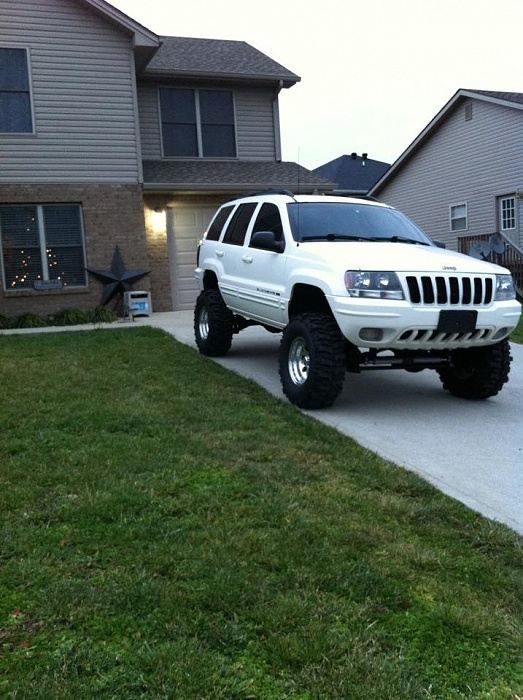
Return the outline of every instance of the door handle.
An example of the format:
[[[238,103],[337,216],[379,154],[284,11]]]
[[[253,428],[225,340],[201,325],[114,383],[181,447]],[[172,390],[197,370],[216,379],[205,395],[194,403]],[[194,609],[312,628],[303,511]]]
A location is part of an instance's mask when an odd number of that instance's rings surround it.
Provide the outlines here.
[[[253,257],[252,256],[244,255],[243,257],[242,255],[242,260],[246,263],[252,263],[253,259]]]
[[[224,253],[224,251],[222,250],[216,250],[215,253],[217,257],[223,257]]]

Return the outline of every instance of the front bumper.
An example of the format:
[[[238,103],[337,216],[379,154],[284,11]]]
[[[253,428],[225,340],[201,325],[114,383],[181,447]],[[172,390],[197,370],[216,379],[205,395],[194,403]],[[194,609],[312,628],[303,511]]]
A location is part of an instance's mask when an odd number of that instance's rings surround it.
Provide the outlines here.
[[[508,336],[517,325],[521,314],[521,305],[516,301],[494,302],[487,307],[455,306],[413,306],[406,301],[381,300],[340,297],[330,297],[329,302],[333,313],[344,336],[356,346],[380,349],[429,350],[439,350],[490,345]],[[440,311],[457,311],[468,312],[472,310],[477,311],[477,318],[474,328],[447,332],[440,329]]]

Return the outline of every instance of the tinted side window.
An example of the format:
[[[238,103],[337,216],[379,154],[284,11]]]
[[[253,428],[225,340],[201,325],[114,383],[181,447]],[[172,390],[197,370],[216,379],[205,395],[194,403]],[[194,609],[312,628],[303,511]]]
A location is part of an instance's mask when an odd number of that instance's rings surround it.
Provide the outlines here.
[[[260,231],[270,231],[274,233],[277,241],[282,240],[283,238],[283,228],[280,213],[278,208],[275,204],[269,203],[264,203],[261,208],[256,219],[253,229],[253,233]]]
[[[249,223],[256,208],[257,204],[255,201],[251,203],[241,204],[235,212],[230,222],[222,242],[234,245],[243,245]]]
[[[221,208],[212,221],[207,232],[206,239],[209,240],[218,241],[220,237],[223,227],[229,216],[234,207],[232,205]]]

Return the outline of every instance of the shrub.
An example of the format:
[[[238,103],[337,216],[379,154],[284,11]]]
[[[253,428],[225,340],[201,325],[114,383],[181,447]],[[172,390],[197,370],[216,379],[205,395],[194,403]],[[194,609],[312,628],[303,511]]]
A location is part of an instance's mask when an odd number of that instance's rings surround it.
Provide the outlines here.
[[[64,309],[50,316],[48,320],[50,325],[65,326],[84,324],[91,323],[91,315],[87,311],[80,309]]]
[[[34,328],[43,327],[47,325],[46,319],[41,316],[37,314],[30,313],[26,313],[19,316],[12,320],[11,325],[14,328]]]
[[[99,306],[92,312],[91,317],[91,321],[94,323],[111,323],[116,321],[119,317],[117,313],[106,307]]]
[[[10,327],[11,325],[10,321],[8,317],[2,314],[0,314],[0,329],[6,329]]]

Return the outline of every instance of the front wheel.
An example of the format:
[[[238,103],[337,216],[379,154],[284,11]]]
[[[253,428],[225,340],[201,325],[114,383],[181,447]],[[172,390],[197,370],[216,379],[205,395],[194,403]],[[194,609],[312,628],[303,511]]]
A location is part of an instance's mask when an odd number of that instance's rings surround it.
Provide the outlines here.
[[[227,307],[218,289],[209,289],[201,292],[196,301],[194,317],[194,329],[196,344],[201,354],[211,357],[220,357],[225,355],[231,347],[232,342],[234,321],[232,312]]]
[[[506,339],[493,345],[479,348],[458,349],[452,352],[451,361],[451,366],[437,370],[443,384],[443,388],[455,396],[473,400],[481,400],[497,395],[508,380],[511,358],[509,341]]]
[[[316,409],[331,406],[342,391],[345,372],[345,341],[334,319],[326,314],[313,313],[296,316],[283,331],[279,354],[279,371],[283,392],[290,402],[303,409]]]

